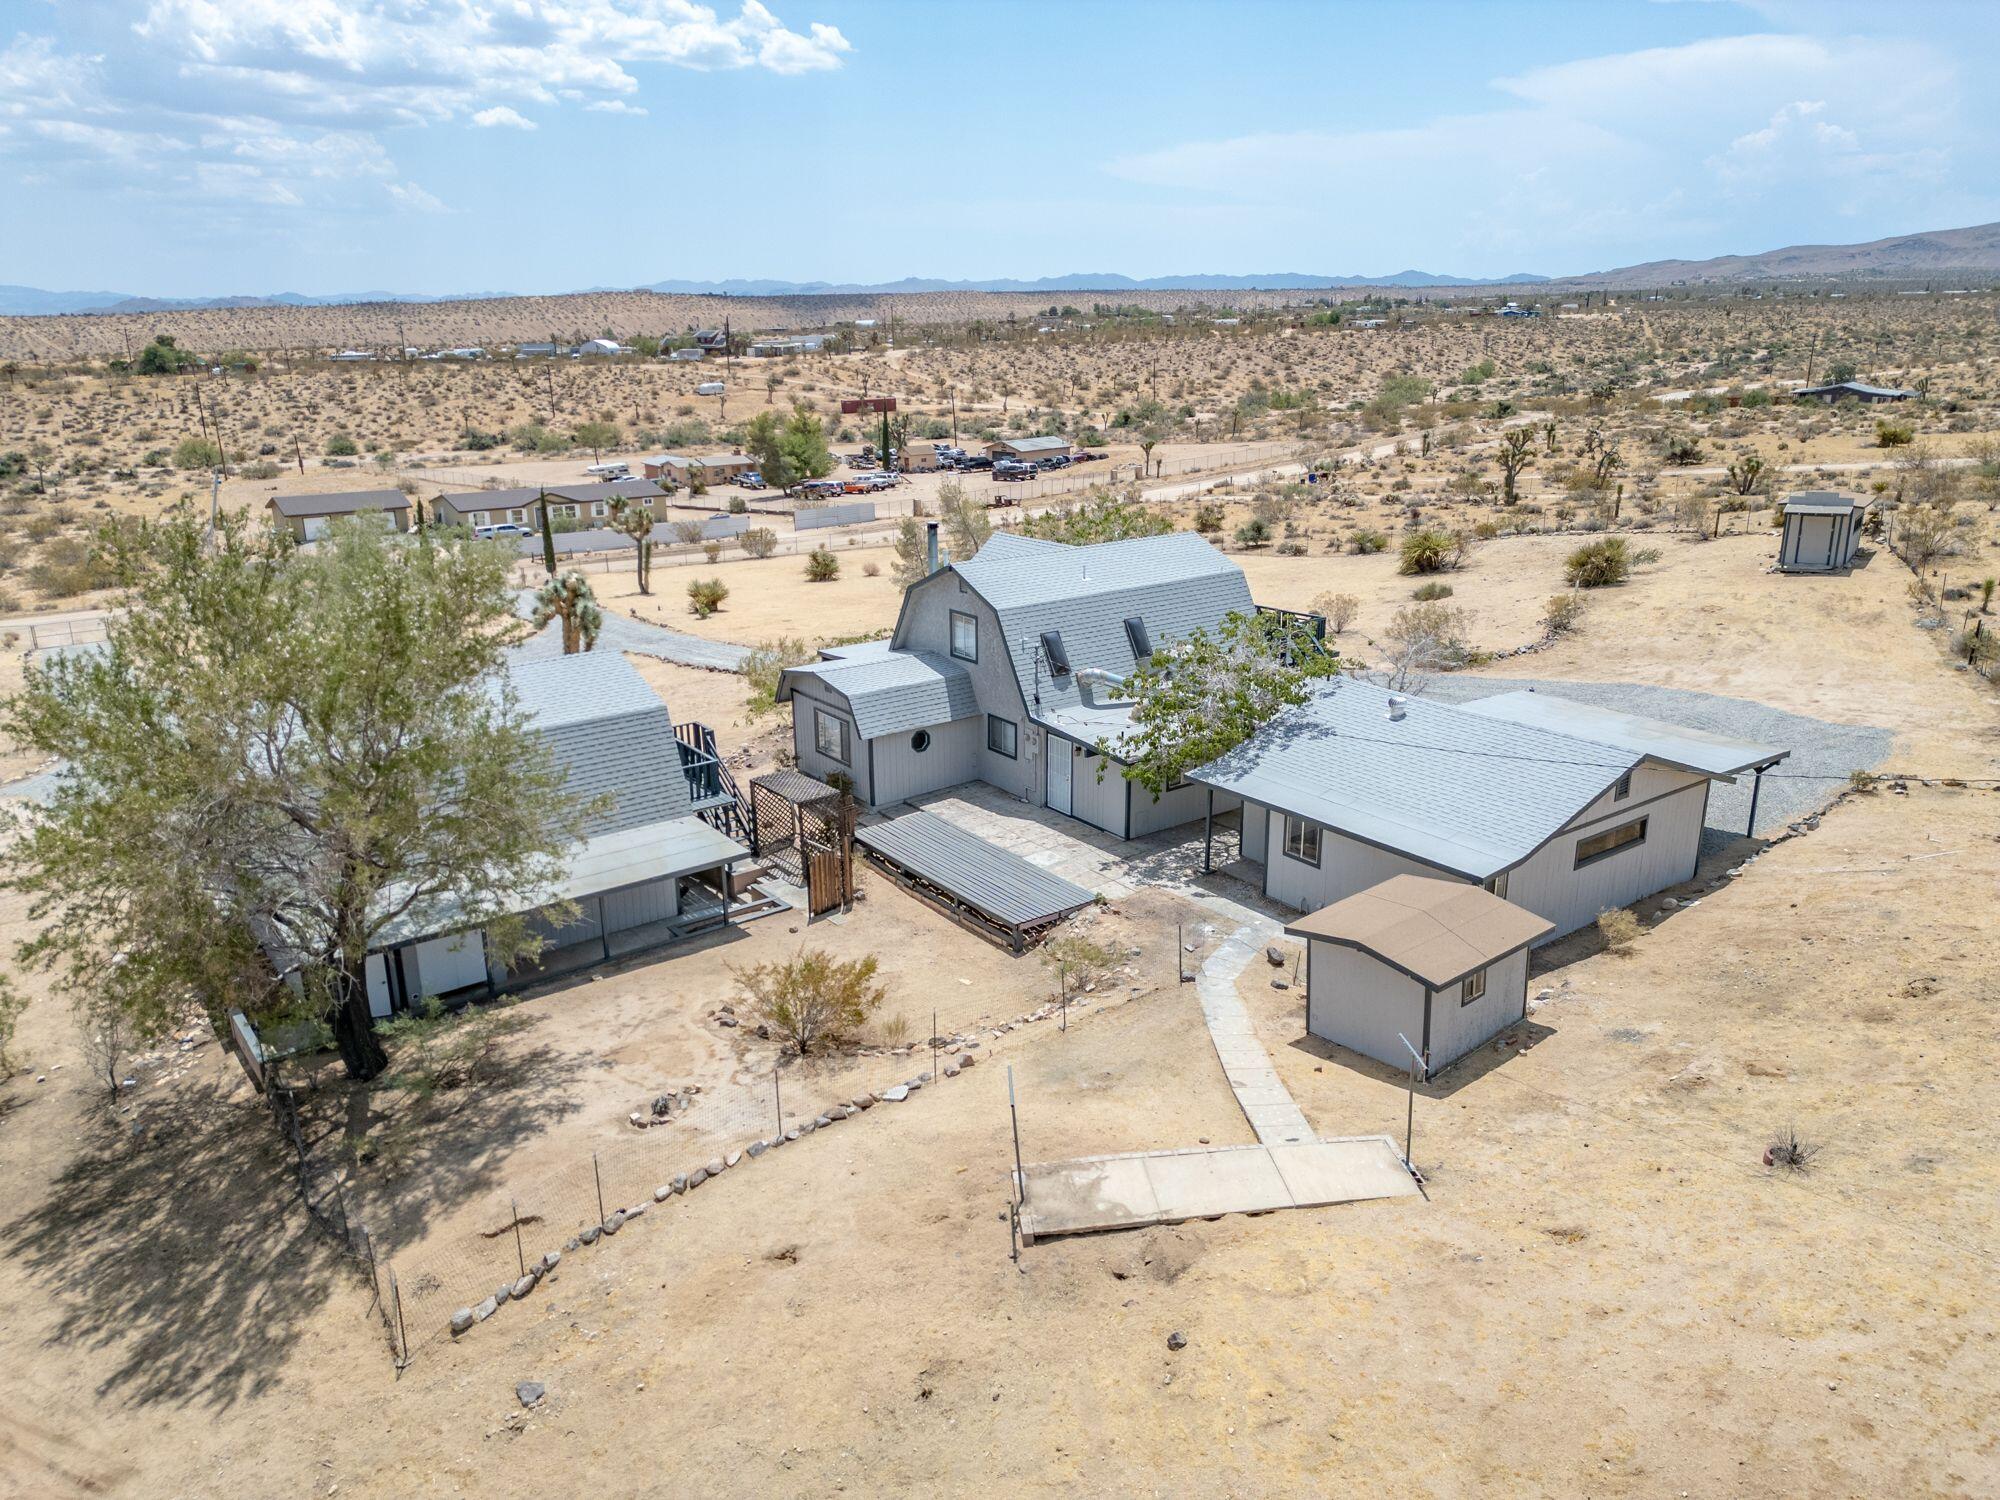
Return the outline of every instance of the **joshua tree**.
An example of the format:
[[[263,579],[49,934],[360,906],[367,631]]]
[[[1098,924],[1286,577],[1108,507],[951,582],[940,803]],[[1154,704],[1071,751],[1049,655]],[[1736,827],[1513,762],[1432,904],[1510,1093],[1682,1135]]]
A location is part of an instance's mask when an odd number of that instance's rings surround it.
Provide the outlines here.
[[[635,497],[620,497],[611,502],[611,528],[631,538],[635,545],[637,585],[641,595],[649,595],[652,546],[651,535],[654,525],[653,514],[643,501]]]
[[[586,578],[578,572],[568,571],[553,576],[537,591],[532,622],[539,629],[553,620],[560,620],[564,654],[575,654],[593,649],[603,623],[603,613]]]
[[[1503,438],[1497,457],[1503,476],[1503,504],[1510,506],[1517,502],[1517,483],[1520,473],[1534,462],[1532,433],[1526,427],[1516,427],[1508,431]]]

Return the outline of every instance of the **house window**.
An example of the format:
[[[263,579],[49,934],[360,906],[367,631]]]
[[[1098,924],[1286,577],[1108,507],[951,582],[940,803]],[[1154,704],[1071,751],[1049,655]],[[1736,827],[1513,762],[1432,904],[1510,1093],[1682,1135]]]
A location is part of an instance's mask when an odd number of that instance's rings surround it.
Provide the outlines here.
[[[517,509],[509,512],[508,517],[511,522],[518,524],[524,523],[525,519],[525,511]]]
[[[1018,758],[1018,727],[1016,723],[993,715],[988,715],[988,750],[1009,758]]]
[[[968,613],[952,611],[950,615],[950,653],[953,658],[976,662],[978,658],[978,637],[976,617]]]
[[[1643,843],[1646,838],[1648,819],[1643,817],[1580,840],[1576,847],[1575,868],[1580,868],[1597,860],[1609,857],[1623,849]]]
[[[1618,780],[1614,785],[1613,794],[1613,802],[1626,800],[1630,795],[1632,787],[1632,772],[1628,770]]]
[[[1508,892],[1508,872],[1502,872],[1491,877],[1483,883],[1483,888],[1500,899],[1505,900]]]
[[[925,752],[930,748],[932,741],[931,733],[926,729],[919,729],[912,735],[910,743],[912,751],[920,754]]]
[[[1053,675],[1059,677],[1070,675],[1070,662],[1059,630],[1050,630],[1041,633],[1041,644],[1044,657]]]
[[[820,709],[815,709],[815,747],[821,755],[843,764],[850,763],[849,742],[849,726],[844,719]]]
[[[1460,988],[1460,1006],[1472,1004],[1484,996],[1487,986],[1487,970],[1482,968],[1462,981]]]
[[[1321,862],[1321,828],[1305,820],[1288,815],[1285,820],[1284,839],[1284,852],[1288,857],[1316,866]]]
[[[592,516],[598,518],[604,517],[607,513],[607,506],[605,501],[592,502],[591,512]]]
[[[1152,655],[1148,631],[1141,617],[1129,617],[1123,623],[1135,661],[1143,663]]]

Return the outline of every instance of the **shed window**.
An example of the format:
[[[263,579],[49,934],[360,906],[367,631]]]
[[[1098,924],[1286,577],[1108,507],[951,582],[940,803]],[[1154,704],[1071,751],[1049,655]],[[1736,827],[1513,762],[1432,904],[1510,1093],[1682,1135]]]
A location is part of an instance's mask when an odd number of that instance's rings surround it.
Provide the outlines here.
[[[1576,847],[1575,868],[1580,868],[1597,860],[1609,857],[1623,849],[1643,843],[1646,838],[1648,819],[1643,817],[1580,840]]]
[[[1483,997],[1487,987],[1487,970],[1483,968],[1462,980],[1460,987],[1460,1002],[1462,1006],[1471,1004]]]
[[[849,727],[845,720],[822,709],[815,709],[815,744],[819,754],[843,764],[850,764]]]
[[[1618,779],[1614,786],[1613,795],[1613,801],[1622,801],[1627,799],[1631,794],[1633,773],[1629,770]]]
[[[1004,719],[994,715],[988,715],[988,750],[1009,758],[1018,758],[1018,725],[1013,721]]]
[[[919,729],[913,733],[910,743],[911,748],[914,753],[924,753],[930,748],[932,741],[931,733],[926,729]]]
[[[950,615],[950,653],[953,658],[976,662],[978,658],[978,634],[976,617],[969,613],[952,611]]]
[[[1070,675],[1069,659],[1059,629],[1041,632],[1041,644],[1044,657],[1052,673],[1058,677]]]
[[[1288,815],[1285,820],[1284,839],[1284,852],[1288,857],[1316,866],[1321,862],[1321,828],[1306,820]]]
[[[1135,662],[1144,662],[1152,653],[1149,636],[1142,617],[1129,617],[1124,622],[1124,626]]]

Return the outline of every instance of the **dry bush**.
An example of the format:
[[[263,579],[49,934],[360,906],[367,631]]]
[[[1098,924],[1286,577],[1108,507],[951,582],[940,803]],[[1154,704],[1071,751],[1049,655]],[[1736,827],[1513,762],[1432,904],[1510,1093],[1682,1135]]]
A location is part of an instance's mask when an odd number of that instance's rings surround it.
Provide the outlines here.
[[[805,1057],[817,1046],[836,1044],[864,1028],[886,995],[886,990],[874,982],[879,962],[872,956],[843,961],[822,950],[802,949],[796,958],[731,969],[757,1018]]]
[[[1615,908],[1599,913],[1596,924],[1606,950],[1615,953],[1623,953],[1628,951],[1640,933],[1639,919],[1629,909]]]

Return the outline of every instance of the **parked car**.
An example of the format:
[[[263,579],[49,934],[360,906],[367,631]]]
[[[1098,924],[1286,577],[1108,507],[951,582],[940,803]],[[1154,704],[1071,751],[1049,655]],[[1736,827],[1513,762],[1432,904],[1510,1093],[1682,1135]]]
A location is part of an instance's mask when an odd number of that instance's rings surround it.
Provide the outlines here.
[[[857,476],[842,482],[841,493],[848,494],[866,494],[872,492],[877,486],[872,483],[870,477]]]
[[[747,471],[735,481],[740,488],[756,490],[766,488],[765,482],[757,471]]]
[[[858,454],[847,456],[844,461],[846,466],[859,470],[868,470],[876,467],[876,462],[872,456]]]
[[[512,536],[525,536],[531,534],[528,528],[522,525],[513,523],[499,523],[475,528],[474,533],[477,538],[484,539]]]
[[[877,490],[892,488],[904,482],[903,476],[894,472],[878,471],[863,477],[863,483],[868,489]]]
[[[999,460],[992,465],[993,476],[996,481],[1018,481],[1030,478],[1038,471],[1033,464],[1012,460]]]
[[[967,470],[979,470],[990,469],[994,467],[994,460],[984,455],[969,455],[961,458],[957,467]]]
[[[802,497],[819,499],[837,496],[844,492],[845,482],[837,479],[820,479],[806,482],[796,487],[796,493]]]

